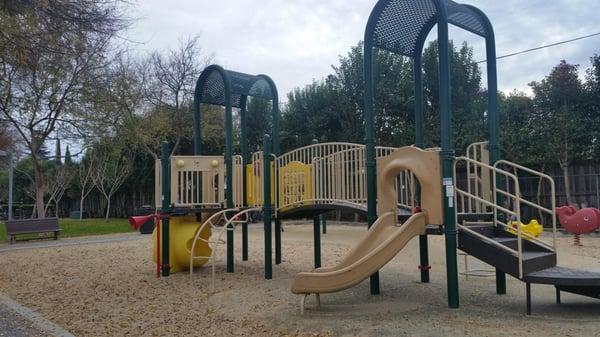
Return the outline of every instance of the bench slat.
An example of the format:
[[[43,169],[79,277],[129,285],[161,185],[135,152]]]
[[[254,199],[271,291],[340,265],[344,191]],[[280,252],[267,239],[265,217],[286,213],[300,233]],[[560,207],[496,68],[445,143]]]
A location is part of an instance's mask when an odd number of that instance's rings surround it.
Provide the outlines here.
[[[60,229],[44,230],[37,230],[11,231],[10,234],[31,234],[49,232],[60,232],[63,230],[59,228]]]
[[[7,221],[6,224],[7,234],[29,232],[48,232],[59,231],[58,222],[58,218],[45,218],[43,219],[31,219],[15,220]]]

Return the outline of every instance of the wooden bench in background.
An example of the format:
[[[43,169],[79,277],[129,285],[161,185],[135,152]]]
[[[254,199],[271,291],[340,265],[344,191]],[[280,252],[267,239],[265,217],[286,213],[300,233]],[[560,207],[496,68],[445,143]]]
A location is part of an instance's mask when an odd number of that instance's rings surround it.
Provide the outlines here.
[[[11,244],[16,243],[16,235],[25,234],[48,233],[53,233],[54,240],[57,240],[61,230],[58,225],[58,218],[45,218],[41,219],[33,219],[11,220],[6,222],[7,235]]]

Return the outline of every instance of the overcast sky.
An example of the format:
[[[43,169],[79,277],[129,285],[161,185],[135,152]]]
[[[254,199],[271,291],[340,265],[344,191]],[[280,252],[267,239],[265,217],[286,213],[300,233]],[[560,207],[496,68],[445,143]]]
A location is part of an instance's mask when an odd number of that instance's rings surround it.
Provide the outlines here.
[[[174,47],[179,39],[198,34],[204,51],[215,55],[215,62],[229,69],[255,74],[266,73],[274,79],[282,97],[292,89],[322,78],[331,72],[331,65],[338,64],[339,55],[345,55],[353,45],[363,38],[366,22],[376,0],[175,0],[139,0],[134,5],[134,16],[141,18],[129,32],[129,38],[143,43],[136,45],[140,52]],[[465,2],[478,7],[487,13],[495,28],[497,44],[497,55],[501,55],[600,31],[597,15],[600,11],[600,0],[471,0]],[[543,78],[561,59],[581,65],[582,71],[589,66],[589,58],[595,53],[600,53],[600,36],[503,60],[498,62],[499,88],[504,91],[527,90],[529,82]],[[477,60],[485,59],[483,39],[453,28],[449,34],[454,41],[467,41],[474,47]],[[434,33],[429,38],[436,38]]]

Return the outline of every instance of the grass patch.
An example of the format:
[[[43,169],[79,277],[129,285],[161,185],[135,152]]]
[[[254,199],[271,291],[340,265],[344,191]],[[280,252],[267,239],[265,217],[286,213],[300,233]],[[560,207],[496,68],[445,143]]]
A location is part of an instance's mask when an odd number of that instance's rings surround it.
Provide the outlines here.
[[[62,230],[60,237],[72,237],[109,234],[130,232],[134,231],[130,226],[127,219],[115,218],[110,218],[107,223],[104,218],[100,219],[84,219],[82,220],[66,218],[61,218],[59,221],[59,226]],[[6,228],[3,222],[0,222],[0,242],[6,242],[7,240]],[[21,235],[16,238],[28,238],[24,235]],[[33,235],[33,237],[37,237],[37,235]]]

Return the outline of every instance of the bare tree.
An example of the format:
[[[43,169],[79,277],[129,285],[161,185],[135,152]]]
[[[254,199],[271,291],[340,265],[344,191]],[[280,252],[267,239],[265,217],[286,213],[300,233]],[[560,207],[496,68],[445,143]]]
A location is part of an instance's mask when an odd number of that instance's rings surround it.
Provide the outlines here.
[[[78,170],[78,182],[81,193],[80,194],[79,220],[83,220],[83,206],[84,202],[87,197],[93,190],[95,186],[93,176],[94,178],[94,163],[96,162],[93,158],[89,160],[82,160],[79,165]]]
[[[132,170],[131,159],[124,156],[115,159],[111,158],[110,154],[107,154],[98,156],[98,159],[93,167],[93,175],[92,175],[95,187],[98,189],[105,198],[107,203],[105,219],[107,222],[108,220],[110,212],[111,200],[113,196],[118,190],[129,176]]]
[[[155,112],[164,111],[170,121],[170,126],[173,131],[174,145],[170,153],[174,154],[178,151],[183,135],[191,133],[190,123],[186,123],[185,118],[189,113],[196,81],[202,70],[211,63],[214,57],[213,55],[203,55],[202,50],[199,45],[199,36],[194,36],[180,42],[176,49],[170,50],[163,54],[156,52],[151,55],[152,77],[152,84],[149,88],[148,97],[153,104]],[[159,145],[153,144],[154,151],[150,152],[156,159]]]
[[[54,202],[55,208],[55,216],[59,218],[59,204],[65,192],[73,179],[73,168],[68,165],[59,165],[56,169],[50,172],[51,176],[47,180],[49,181],[48,188],[48,198],[44,210],[46,214],[52,202]]]
[[[13,128],[29,151],[33,161],[36,209],[39,217],[45,217],[44,197],[46,193],[46,188],[41,150],[50,134],[61,128],[78,128],[80,120],[77,118],[82,90],[98,70],[106,66],[106,56],[110,49],[110,43],[119,31],[125,28],[120,1],[66,0],[47,1],[41,0],[8,2],[6,10],[0,11],[0,110],[0,120],[9,123]]]

